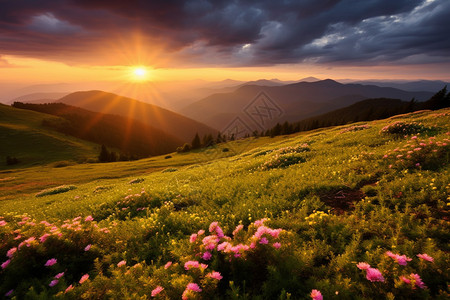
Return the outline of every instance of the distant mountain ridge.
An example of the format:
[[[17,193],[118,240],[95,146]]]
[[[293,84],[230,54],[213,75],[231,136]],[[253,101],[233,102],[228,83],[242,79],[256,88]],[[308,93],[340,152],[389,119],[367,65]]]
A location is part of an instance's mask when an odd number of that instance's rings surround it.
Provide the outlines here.
[[[261,130],[270,128],[277,123],[287,121],[291,122],[321,114],[350,105],[358,101],[370,98],[393,98],[408,101],[414,98],[421,101],[426,100],[434,94],[430,92],[410,92],[392,88],[358,84],[343,84],[330,79],[311,82],[298,82],[286,85],[272,86],[244,85],[232,92],[213,94],[194,103],[182,110],[183,114],[200,121],[210,126],[221,130],[236,118],[243,120],[249,127]],[[245,110],[255,102],[255,98],[262,92],[266,94],[272,104],[278,106],[282,112],[281,116],[275,119],[268,120],[263,124],[257,124]]]
[[[94,91],[84,91],[72,93],[58,100],[59,102],[97,112],[108,114],[113,114],[139,121],[145,124],[161,130],[175,137],[184,142],[190,142],[197,132],[201,136],[208,134],[217,134],[216,130],[204,124],[166,109],[130,98],[106,92],[93,90]]]

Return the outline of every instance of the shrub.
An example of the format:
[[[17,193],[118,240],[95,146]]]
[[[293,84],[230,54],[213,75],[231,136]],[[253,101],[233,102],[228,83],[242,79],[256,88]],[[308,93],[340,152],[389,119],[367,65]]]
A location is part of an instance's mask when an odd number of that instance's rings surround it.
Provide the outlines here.
[[[34,196],[38,197],[42,197],[44,196],[58,194],[67,192],[71,190],[76,189],[76,186],[70,185],[63,185],[57,187],[46,189],[41,191]]]
[[[304,157],[299,155],[295,153],[290,153],[286,154],[275,154],[274,156],[270,157],[270,159],[262,164],[260,168],[263,170],[267,170],[277,168],[284,168],[289,166],[292,165],[305,162],[306,160]]]
[[[405,135],[409,135],[421,133],[431,133],[437,130],[437,128],[433,127],[429,127],[425,126],[420,123],[412,122],[405,122],[397,121],[395,122],[390,124],[386,126],[381,129],[380,133],[385,134]]]

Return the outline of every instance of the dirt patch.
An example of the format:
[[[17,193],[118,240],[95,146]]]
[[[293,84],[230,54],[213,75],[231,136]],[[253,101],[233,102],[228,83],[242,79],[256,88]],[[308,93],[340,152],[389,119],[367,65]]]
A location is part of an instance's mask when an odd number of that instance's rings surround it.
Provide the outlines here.
[[[331,207],[336,214],[340,215],[350,210],[354,210],[354,203],[359,201],[366,196],[360,189],[352,189],[344,187],[339,189],[328,191],[320,194],[319,196],[322,202]]]

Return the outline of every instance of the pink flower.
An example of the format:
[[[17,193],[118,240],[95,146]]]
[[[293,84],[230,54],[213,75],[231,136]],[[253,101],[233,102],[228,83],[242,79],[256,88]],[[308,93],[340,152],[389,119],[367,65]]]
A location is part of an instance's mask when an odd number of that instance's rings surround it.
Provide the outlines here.
[[[6,256],[10,258],[12,258],[12,257],[17,250],[17,248],[15,247],[12,248],[7,251],[7,252]]]
[[[39,238],[41,243],[44,243],[50,235],[51,234],[46,233]]]
[[[1,264],[1,268],[4,269],[10,264],[11,260],[9,259],[7,260]]]
[[[4,226],[7,225],[7,222],[3,220],[0,220],[0,226]]]
[[[63,272],[59,273],[58,274],[54,276],[54,278],[59,279],[64,276],[65,273]]]
[[[365,271],[367,271],[366,276],[367,280],[368,280],[372,282],[384,282],[385,279],[384,278],[379,270],[374,268],[369,268]]]
[[[117,265],[119,267],[125,266],[126,265],[126,261],[124,260],[120,261]]]
[[[168,269],[172,264],[172,262],[170,261],[166,263],[164,267],[164,269]]]
[[[206,251],[202,256],[203,259],[206,260],[210,260],[212,256],[212,254],[210,252]]]
[[[410,279],[406,278],[405,276],[400,276],[400,280],[401,280],[407,284],[410,284],[411,280],[410,282]]]
[[[281,246],[282,245],[278,242],[274,243],[273,246],[277,249],[279,249]]]
[[[56,279],[54,280],[52,280],[49,285],[51,287],[52,287],[58,284],[59,281]]]
[[[233,234],[234,237],[238,232],[242,230],[244,226],[241,224],[237,226],[236,227],[232,234]]]
[[[207,278],[208,277],[218,280],[221,280],[223,278],[221,274],[219,273],[221,272],[213,271],[211,273],[207,274]]]
[[[418,256],[418,257],[427,261],[432,262],[434,261],[434,258],[425,253],[421,254],[416,255]]]
[[[6,298],[7,297],[11,296],[14,291],[12,288],[11,290],[6,293],[5,294]]]
[[[323,300],[323,297],[320,291],[315,289],[312,290],[310,295],[313,300]]]
[[[411,281],[416,285],[414,286],[416,286],[422,289],[426,288],[426,286],[422,280],[421,279],[419,275],[417,274],[411,273],[413,274],[410,274]]]
[[[87,222],[93,221],[95,219],[90,215],[86,217],[85,220]]]
[[[84,249],[84,251],[89,251],[92,245],[90,244],[88,244]]]
[[[88,280],[89,276],[90,275],[86,274],[84,275],[83,275],[79,281],[80,285],[81,284],[87,280]]]
[[[197,235],[199,236],[204,234],[205,232],[206,231],[202,229],[198,231]]]
[[[209,227],[209,232],[211,232],[215,231],[216,227],[218,226],[218,222],[212,222]]]
[[[199,284],[193,283],[189,283],[186,288],[188,290],[190,290],[196,292],[200,292],[203,290],[197,285]]]
[[[219,241],[219,240],[218,236],[214,235],[210,235],[212,236],[206,236],[202,241],[203,244],[207,250],[213,250],[216,246]]]
[[[357,264],[357,267],[361,270],[368,270],[370,267],[370,265],[364,262],[361,262]]]
[[[191,235],[189,241],[191,242],[189,243],[194,243],[196,240],[198,235],[194,233],[194,234]]]
[[[53,259],[49,259],[45,264],[46,267],[49,267],[55,265],[57,263],[57,259],[55,258],[51,258]]]
[[[66,288],[65,293],[66,293],[72,290],[73,288],[72,284],[70,285]]]
[[[254,225],[257,227],[259,227],[263,225],[266,220],[267,222],[267,219],[265,218],[258,220],[254,222]]]
[[[197,261],[187,261],[184,265],[185,270],[189,270],[193,268],[202,268],[206,269],[207,267],[207,265],[203,264],[201,264]]]
[[[268,244],[268,241],[266,237],[265,237],[261,238],[262,239],[258,242],[261,244]]]
[[[156,288],[152,290],[151,295],[153,297],[154,297],[160,293],[160,292],[164,290],[164,288],[160,286],[157,286]]]
[[[399,265],[403,265],[403,266],[407,265],[407,262],[413,260],[410,258],[406,257],[406,255],[401,255],[392,253],[391,251],[387,251],[386,254],[388,256],[395,260]]]

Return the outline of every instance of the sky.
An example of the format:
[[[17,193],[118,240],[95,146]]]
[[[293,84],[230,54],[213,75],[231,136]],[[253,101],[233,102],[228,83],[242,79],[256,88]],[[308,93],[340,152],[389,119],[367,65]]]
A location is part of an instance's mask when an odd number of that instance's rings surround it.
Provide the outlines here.
[[[450,26],[450,0],[282,0],[241,1],[223,0],[194,0],[190,1],[172,0],[151,1],[141,0],[0,0],[0,82],[21,83],[77,82],[94,80],[113,81],[154,81],[195,79],[218,80],[229,78],[240,80],[271,79],[294,80],[309,76],[339,79],[433,79],[450,80],[450,39],[448,33]],[[135,75],[135,69],[139,66],[147,70],[145,77]]]

